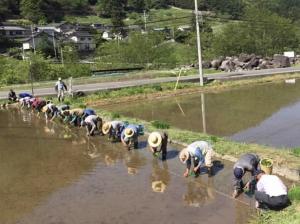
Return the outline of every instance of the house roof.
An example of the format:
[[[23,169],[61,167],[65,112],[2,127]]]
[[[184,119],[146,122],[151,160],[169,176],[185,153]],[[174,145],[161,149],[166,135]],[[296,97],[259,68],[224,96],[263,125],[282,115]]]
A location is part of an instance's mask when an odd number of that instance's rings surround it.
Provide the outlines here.
[[[43,32],[36,33],[32,36],[28,36],[30,37],[20,39],[19,41],[23,42],[27,42],[34,38],[36,38],[42,35],[46,35],[52,38],[54,38],[52,37],[54,36],[46,32],[42,31]],[[54,37],[57,41],[58,39],[55,35]]]
[[[79,31],[72,33],[71,36],[82,37],[93,37],[93,35],[88,32],[80,31]]]
[[[6,30],[17,31],[21,31],[19,30],[25,31],[26,29],[22,27],[18,26],[0,26],[0,30]]]

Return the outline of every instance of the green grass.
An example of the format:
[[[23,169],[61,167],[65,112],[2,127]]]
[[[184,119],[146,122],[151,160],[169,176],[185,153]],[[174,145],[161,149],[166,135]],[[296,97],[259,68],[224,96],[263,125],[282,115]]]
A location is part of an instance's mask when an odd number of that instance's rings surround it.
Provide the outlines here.
[[[107,18],[102,18],[98,16],[92,15],[88,15],[90,16],[65,16],[64,20],[68,22],[74,23],[85,24],[90,24],[90,25],[95,23],[98,24],[102,24],[109,25],[111,24],[111,20]]]
[[[172,7],[168,9],[157,9],[159,10],[152,9],[148,14],[148,27],[177,27],[180,25],[189,25],[192,18],[187,18],[179,19],[177,18],[188,17],[192,17],[192,10],[181,9]],[[111,25],[111,20],[107,18],[103,18],[93,15],[88,16],[66,16],[64,19],[65,21],[78,23],[83,24],[89,24],[98,23],[107,25]],[[128,14],[126,19],[124,21],[126,25],[138,24],[143,26],[143,14],[133,13],[135,14]],[[157,22],[155,21],[169,20],[171,21],[167,21]],[[153,25],[152,22],[156,22]]]
[[[270,211],[264,212],[262,213],[251,222],[251,224],[296,224],[300,223],[300,187],[298,186],[293,186],[289,191],[288,195],[292,203],[292,205],[285,209],[281,211]]]
[[[292,149],[292,152],[295,156],[300,157],[300,148],[296,148]]]
[[[289,195],[290,200],[295,201],[296,201],[300,202],[300,186],[293,186],[289,191],[288,195]]]
[[[155,120],[156,121],[152,121],[151,124],[152,126],[158,129],[169,129],[170,127],[171,126],[167,123],[163,121]]]

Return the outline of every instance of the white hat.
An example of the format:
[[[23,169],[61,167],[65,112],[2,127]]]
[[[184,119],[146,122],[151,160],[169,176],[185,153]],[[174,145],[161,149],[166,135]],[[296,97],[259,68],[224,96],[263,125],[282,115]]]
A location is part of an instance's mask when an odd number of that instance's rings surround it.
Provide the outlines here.
[[[162,137],[160,133],[158,132],[153,132],[149,135],[148,140],[148,142],[151,147],[155,148],[159,146],[162,142]]]
[[[110,130],[112,125],[111,126],[111,122],[105,122],[102,127],[102,130],[103,134],[108,134]]]
[[[62,80],[60,76],[58,79],[58,81],[61,81]]]
[[[180,151],[179,156],[179,158],[182,163],[186,163],[187,159],[188,161],[190,154],[189,156],[188,148],[184,148],[184,149]]]
[[[131,128],[126,128],[124,134],[125,134],[125,138],[128,138],[126,139],[133,137],[134,133],[134,130]]]

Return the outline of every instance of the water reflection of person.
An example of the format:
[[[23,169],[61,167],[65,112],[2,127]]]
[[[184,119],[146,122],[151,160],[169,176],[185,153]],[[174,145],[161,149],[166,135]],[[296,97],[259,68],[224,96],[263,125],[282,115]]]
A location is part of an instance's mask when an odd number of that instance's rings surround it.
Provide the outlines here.
[[[154,159],[153,158],[152,165],[152,173],[150,178],[151,180],[151,185],[153,192],[164,193],[170,181],[170,174],[168,170],[168,165],[166,161],[163,161],[160,166],[159,161],[160,160]]]
[[[86,145],[88,145],[86,153],[89,158],[94,159],[99,157],[100,155],[99,151],[98,153],[98,148],[96,146],[92,141],[88,140],[88,144]]]
[[[211,178],[207,178],[207,182],[206,184],[202,182],[196,181],[189,181],[187,185],[187,191],[185,195],[183,197],[184,202],[190,206],[195,207],[199,207],[204,204],[213,201],[215,197],[215,193],[213,187],[213,179]]]
[[[135,151],[127,151],[125,155],[124,156],[125,165],[127,166],[128,174],[131,175],[135,175],[137,174],[139,169],[146,164],[146,160],[145,157],[142,157],[139,152]]]

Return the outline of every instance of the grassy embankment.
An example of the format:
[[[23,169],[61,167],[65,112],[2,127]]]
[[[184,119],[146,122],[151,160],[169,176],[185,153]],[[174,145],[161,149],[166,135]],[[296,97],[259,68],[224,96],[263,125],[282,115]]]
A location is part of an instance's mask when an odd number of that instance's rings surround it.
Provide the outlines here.
[[[263,212],[257,217],[253,220],[252,219],[251,224],[296,224],[300,223],[300,188],[299,186],[297,187],[295,186],[289,190],[289,197],[292,201],[292,205],[285,209],[281,211],[277,211]]]
[[[133,100],[152,99],[156,97],[162,97],[204,91],[216,91],[225,90],[231,88],[238,88],[246,85],[257,84],[262,84],[268,82],[274,82],[281,81],[288,77],[299,77],[299,73],[298,75],[281,75],[273,77],[268,77],[260,79],[246,80],[223,82],[215,82],[207,85],[203,88],[199,88],[198,84],[194,83],[183,83],[179,85],[179,90],[174,93],[174,83],[169,83],[163,84],[129,88],[111,91],[104,91],[90,95],[84,98],[76,99],[70,99],[68,102],[74,106],[82,106],[95,107],[109,104],[126,102]],[[259,154],[261,157],[265,157],[273,159],[275,163],[275,166],[281,166],[293,169],[299,170],[300,166],[299,149],[278,150],[271,147],[263,146],[255,144],[244,144],[230,141],[224,138],[209,135],[190,131],[182,130],[172,127],[167,130],[171,139],[178,142],[188,144],[198,139],[207,140],[213,142],[215,151],[221,156],[227,155],[229,159],[236,158],[246,152],[251,152]],[[143,124],[148,132],[157,130],[157,125],[153,125],[153,123],[133,118],[124,117],[116,113],[102,110],[97,110],[98,113],[104,118],[108,120],[115,119],[120,119],[135,123]]]

